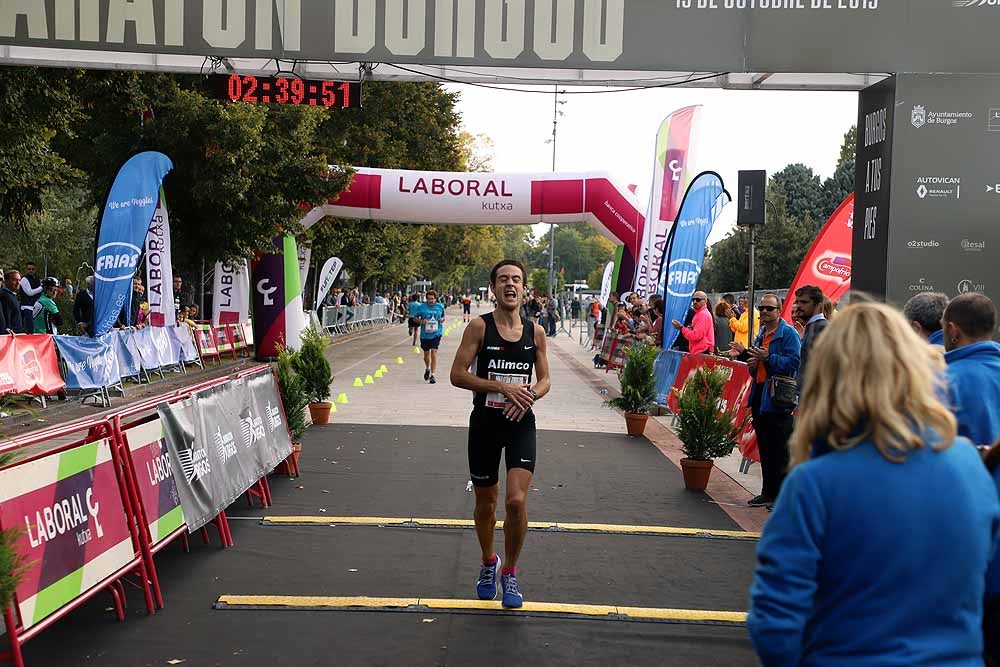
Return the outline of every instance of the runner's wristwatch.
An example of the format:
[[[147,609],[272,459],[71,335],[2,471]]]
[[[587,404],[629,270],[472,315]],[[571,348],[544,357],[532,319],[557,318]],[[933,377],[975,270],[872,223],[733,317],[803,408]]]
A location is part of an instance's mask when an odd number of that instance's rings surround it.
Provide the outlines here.
[[[538,400],[538,396],[534,389],[529,388],[528,392],[532,395],[533,399],[533,400],[537,401]]]

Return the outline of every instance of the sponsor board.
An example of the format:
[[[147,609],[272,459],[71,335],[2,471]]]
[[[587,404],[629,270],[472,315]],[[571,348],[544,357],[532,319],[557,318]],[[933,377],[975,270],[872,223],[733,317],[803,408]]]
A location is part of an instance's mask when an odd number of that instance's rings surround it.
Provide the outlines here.
[[[961,199],[961,178],[952,176],[922,176],[915,179],[915,190],[916,194],[919,199]]]
[[[927,125],[943,126],[950,127],[959,125],[959,123],[974,119],[975,115],[972,111],[956,111],[928,110],[922,105],[916,104],[911,110],[910,120],[911,124],[914,128],[919,129]]]

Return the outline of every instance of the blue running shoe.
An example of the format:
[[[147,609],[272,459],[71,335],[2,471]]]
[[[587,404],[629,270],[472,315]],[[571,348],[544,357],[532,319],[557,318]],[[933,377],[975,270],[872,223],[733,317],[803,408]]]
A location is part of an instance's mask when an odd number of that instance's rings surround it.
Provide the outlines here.
[[[502,600],[502,606],[506,608],[520,608],[523,604],[523,598],[519,589],[515,575],[501,575],[501,584],[503,589]]]
[[[497,595],[497,580],[499,576],[501,568],[500,557],[497,555],[495,564],[481,564],[481,568],[479,577],[476,588],[479,600],[495,600]]]

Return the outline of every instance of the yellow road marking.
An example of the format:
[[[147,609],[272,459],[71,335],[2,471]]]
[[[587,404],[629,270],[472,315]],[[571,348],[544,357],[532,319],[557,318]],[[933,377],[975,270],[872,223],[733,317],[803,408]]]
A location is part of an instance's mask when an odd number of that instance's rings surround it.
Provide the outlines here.
[[[222,595],[215,604],[217,609],[236,609],[242,607],[312,610],[325,609],[378,611],[382,610],[433,611],[444,613],[470,611],[504,611],[514,613],[550,614],[571,617],[596,617],[614,620],[741,624],[746,622],[746,612],[658,608],[540,602],[526,602],[519,610],[504,609],[499,601],[466,600],[462,599],[356,597],[326,596]]]
[[[663,535],[700,537],[715,537],[752,540],[761,537],[759,532],[740,531],[660,526],[547,522],[529,522],[529,529],[562,532],[580,532],[614,534]],[[343,517],[321,516],[266,516],[260,521],[264,525],[373,525],[409,527],[475,528],[474,521],[469,519],[442,519],[387,517]],[[503,529],[503,521],[497,521],[497,529]]]

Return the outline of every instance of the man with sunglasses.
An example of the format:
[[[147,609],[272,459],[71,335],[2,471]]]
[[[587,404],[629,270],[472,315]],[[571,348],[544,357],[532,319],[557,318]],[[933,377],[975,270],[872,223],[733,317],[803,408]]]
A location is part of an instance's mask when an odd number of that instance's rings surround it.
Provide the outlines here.
[[[753,347],[747,348],[739,342],[732,343],[730,349],[738,356],[745,352],[750,356],[747,365],[754,382],[750,400],[751,412],[759,449],[763,484],[761,493],[747,503],[753,507],[765,506],[770,510],[778,495],[785,476],[789,461],[788,441],[793,429],[792,407],[776,404],[770,393],[772,378],[779,376],[796,377],[800,363],[801,345],[798,333],[780,317],[780,301],[776,295],[768,293],[762,297],[759,308],[761,329]]]
[[[673,320],[671,324],[688,341],[690,354],[703,354],[712,352],[715,347],[714,322],[711,314],[707,307],[708,303],[707,294],[701,291],[696,291],[692,298],[692,306],[694,310],[694,315],[690,326],[683,326],[679,320]]]

